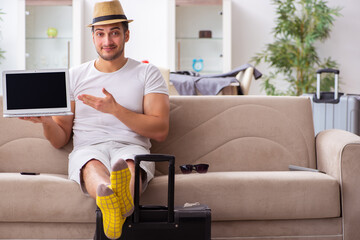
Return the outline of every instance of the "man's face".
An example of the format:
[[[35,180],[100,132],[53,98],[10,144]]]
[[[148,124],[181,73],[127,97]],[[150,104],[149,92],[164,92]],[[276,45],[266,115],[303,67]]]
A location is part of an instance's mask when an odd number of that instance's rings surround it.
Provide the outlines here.
[[[122,23],[116,23],[112,24],[104,25],[94,26],[93,37],[93,41],[97,52],[101,58],[107,61],[111,61],[118,58],[124,54],[124,48],[125,44],[129,39],[129,31],[124,32]]]

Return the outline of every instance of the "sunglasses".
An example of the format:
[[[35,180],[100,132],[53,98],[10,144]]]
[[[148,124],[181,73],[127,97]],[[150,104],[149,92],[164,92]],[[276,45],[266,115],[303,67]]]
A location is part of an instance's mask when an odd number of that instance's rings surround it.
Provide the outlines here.
[[[180,169],[183,174],[189,174],[194,170],[198,173],[206,173],[208,171],[209,165],[207,164],[201,164],[193,165],[187,164],[189,165],[184,165],[180,166]]]

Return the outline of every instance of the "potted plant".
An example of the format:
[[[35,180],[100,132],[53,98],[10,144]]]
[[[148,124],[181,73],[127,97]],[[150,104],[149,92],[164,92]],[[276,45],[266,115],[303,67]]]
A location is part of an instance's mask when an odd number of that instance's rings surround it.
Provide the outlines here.
[[[273,30],[274,38],[274,43],[267,44],[265,49],[256,55],[252,60],[256,65],[262,62],[267,63],[274,70],[264,77],[263,87],[267,95],[300,95],[304,93],[315,92],[316,88],[316,70],[322,68],[337,68],[338,64],[329,57],[321,60],[317,53],[315,46],[316,42],[325,40],[330,37],[330,32],[336,17],[340,15],[341,7],[331,8],[327,6],[327,2],[322,0],[273,0],[273,4],[276,5],[276,25]],[[329,92],[334,84],[333,76],[322,77],[321,90]],[[278,85],[282,78],[289,85],[288,89],[284,91],[279,90]]]

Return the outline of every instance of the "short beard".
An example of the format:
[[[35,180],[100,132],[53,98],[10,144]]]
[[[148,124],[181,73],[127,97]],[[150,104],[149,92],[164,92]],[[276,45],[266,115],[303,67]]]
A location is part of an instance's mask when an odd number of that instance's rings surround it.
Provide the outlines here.
[[[97,50],[98,55],[104,60],[107,61],[111,61],[116,59],[122,55],[124,51],[124,45],[126,44],[124,44],[119,52],[112,56],[105,56],[100,53],[102,52]]]

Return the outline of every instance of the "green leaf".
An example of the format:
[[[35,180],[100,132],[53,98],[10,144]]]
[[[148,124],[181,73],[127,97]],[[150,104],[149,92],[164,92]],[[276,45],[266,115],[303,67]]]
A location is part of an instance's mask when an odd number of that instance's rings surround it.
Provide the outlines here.
[[[316,87],[316,70],[320,68],[338,68],[338,64],[329,57],[321,61],[315,47],[315,43],[329,38],[332,27],[336,17],[341,16],[340,11],[340,7],[331,8],[327,6],[327,2],[323,0],[272,0],[272,4],[276,5],[276,17],[275,21],[276,25],[273,29],[274,38],[274,42],[266,45],[264,50],[254,56],[251,60],[256,66],[262,62],[266,63],[275,70],[267,76],[263,76],[263,82],[262,86],[267,95],[300,95],[304,93],[314,91]],[[321,90],[328,91],[332,89],[334,80],[329,76],[324,76],[321,85]],[[278,86],[285,81],[290,85],[286,92],[280,91]]]

